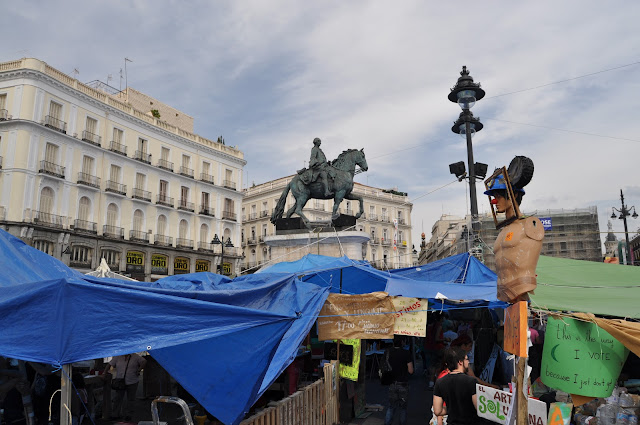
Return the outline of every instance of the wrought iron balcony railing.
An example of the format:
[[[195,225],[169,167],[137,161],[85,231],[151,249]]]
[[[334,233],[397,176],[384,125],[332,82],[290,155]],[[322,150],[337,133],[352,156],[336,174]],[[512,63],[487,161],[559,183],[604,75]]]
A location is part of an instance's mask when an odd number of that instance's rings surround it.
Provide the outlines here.
[[[178,209],[186,211],[194,212],[195,210],[195,208],[194,203],[186,201],[187,200],[181,199],[180,198],[178,205]]]
[[[40,167],[39,172],[42,173],[62,178],[66,177],[65,176],[65,167],[59,165],[45,160],[40,161]]]
[[[74,222],[74,230],[77,232],[85,232],[95,234],[97,234],[97,223],[78,219],[77,218]]]
[[[147,232],[134,230],[130,230],[129,240],[132,241],[147,242],[148,244],[149,240],[149,235]]]
[[[225,219],[235,221],[237,221],[237,214],[234,213],[230,211],[223,211],[222,214],[222,218]]]
[[[101,146],[101,136],[98,135],[93,133],[86,130],[85,129],[82,133],[82,140],[95,145],[97,146]]]
[[[134,159],[148,164],[151,164],[151,154],[149,154],[143,151],[136,150],[134,155]]]
[[[179,174],[187,177],[194,178],[194,170],[183,166],[181,166],[179,170]]]
[[[77,183],[89,186],[96,188],[100,188],[100,178],[97,177],[83,172],[79,172],[78,174],[78,178]]]
[[[126,195],[127,186],[114,181],[108,180],[106,183],[105,191],[119,194],[127,196]]]
[[[214,178],[213,176],[206,173],[201,173],[200,178],[200,180],[211,184],[214,184]]]
[[[147,202],[151,202],[151,192],[138,188],[134,188],[132,191],[132,198],[147,201]]]
[[[156,203],[157,205],[161,205],[171,207],[173,208],[175,204],[174,203],[174,198],[161,193],[156,196]]]
[[[181,238],[177,238],[176,241],[176,247],[186,248],[190,248],[193,249],[194,245],[194,241],[190,239]]]
[[[198,242],[198,250],[201,251],[213,251],[213,246],[211,243],[207,242]]]
[[[0,121],[4,121],[8,119],[8,110],[4,109],[0,109]]]
[[[199,212],[200,214],[210,216],[215,216],[214,209],[206,205],[200,205]]]
[[[124,156],[127,156],[127,146],[114,141],[111,141],[109,146],[109,150]]]
[[[168,236],[158,234],[154,234],[154,243],[155,245],[164,246],[172,246],[173,244],[173,238]]]
[[[33,221],[37,224],[43,226],[62,229],[64,225],[64,217],[46,212],[40,211],[35,211],[35,215]]]
[[[166,160],[160,159],[157,164],[157,167],[165,170],[173,172],[174,170],[174,166],[173,162],[170,162]]]
[[[236,190],[236,183],[230,180],[223,180],[223,187],[234,190]]]
[[[124,239],[124,228],[108,225],[103,225],[103,236],[110,238],[117,239]]]
[[[45,118],[44,123],[45,127],[51,128],[55,130],[63,133],[66,134],[67,124],[67,123],[55,117],[48,115]]]

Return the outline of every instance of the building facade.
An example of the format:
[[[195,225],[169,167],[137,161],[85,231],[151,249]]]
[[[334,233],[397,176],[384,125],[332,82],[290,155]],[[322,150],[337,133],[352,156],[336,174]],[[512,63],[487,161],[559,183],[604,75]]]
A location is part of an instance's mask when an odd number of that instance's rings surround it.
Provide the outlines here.
[[[593,206],[585,209],[563,210],[539,210],[525,213],[525,215],[535,216],[543,220],[546,229],[542,248],[541,255],[599,262],[603,260],[601,239],[598,222],[597,208]],[[468,229],[470,228],[470,217],[462,218],[444,215],[434,224],[429,242],[425,243],[419,257],[420,265],[453,255],[469,251],[491,269],[495,270],[495,259],[493,253],[493,247],[499,231],[495,226],[492,215],[485,214],[480,216],[480,230],[474,241],[470,241]]]
[[[411,238],[411,216],[412,206],[407,195],[396,191],[377,188],[355,182],[353,192],[364,198],[364,214],[357,220],[356,229],[369,233],[370,241],[363,245],[363,257],[376,267],[384,269],[408,267],[414,264],[413,249]],[[269,248],[265,242],[265,237],[275,235],[275,226],[270,222],[270,218],[283,190],[294,176],[289,176],[248,188],[244,192],[242,211],[242,231],[241,238],[244,255],[244,268],[250,272],[272,260]],[[310,199],[303,211],[310,221],[330,221],[333,205],[333,200]],[[360,210],[358,201],[343,200],[340,206],[340,214],[354,215]],[[290,192],[287,201],[285,211],[296,203]]]
[[[84,272],[96,268],[103,257],[112,269],[140,280],[154,280],[168,274],[216,270],[220,260],[220,248],[209,243],[216,234],[239,246],[240,238],[241,178],[245,161],[241,150],[194,135],[192,118],[139,92],[111,93],[84,84],[36,59],[23,59],[0,64],[0,226],[29,244]],[[225,268],[234,272],[240,264],[239,248],[225,248]]]

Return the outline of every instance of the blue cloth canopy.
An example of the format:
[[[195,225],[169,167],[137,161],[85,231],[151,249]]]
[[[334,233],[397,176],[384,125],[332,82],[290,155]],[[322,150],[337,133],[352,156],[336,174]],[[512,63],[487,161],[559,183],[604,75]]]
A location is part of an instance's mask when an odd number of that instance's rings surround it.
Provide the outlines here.
[[[295,357],[298,347],[312,326],[328,294],[327,288],[301,281],[291,274],[265,274],[242,277],[234,280],[208,273],[167,277],[156,282],[134,282],[85,276],[67,267],[55,258],[28,246],[6,232],[0,230],[0,356],[59,365],[78,361],[143,351],[147,351],[211,413],[226,424],[238,424],[258,398]]]

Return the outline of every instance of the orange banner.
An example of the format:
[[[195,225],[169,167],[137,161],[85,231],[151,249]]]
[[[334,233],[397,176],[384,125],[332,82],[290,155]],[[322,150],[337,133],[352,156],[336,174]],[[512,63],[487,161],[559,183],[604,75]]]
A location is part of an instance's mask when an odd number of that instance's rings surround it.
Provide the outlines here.
[[[374,293],[358,295],[330,294],[321,310],[317,321],[318,327],[318,340],[349,339],[393,339],[395,318],[393,305],[391,299],[386,292],[374,292]]]

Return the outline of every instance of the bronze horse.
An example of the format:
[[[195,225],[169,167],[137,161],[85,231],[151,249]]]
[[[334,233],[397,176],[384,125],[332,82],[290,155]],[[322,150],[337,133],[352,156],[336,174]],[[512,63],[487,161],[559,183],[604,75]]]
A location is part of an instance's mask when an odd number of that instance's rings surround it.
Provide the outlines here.
[[[296,202],[286,213],[285,218],[290,218],[294,211],[302,218],[306,226],[309,227],[309,221],[302,211],[309,199],[335,199],[332,214],[332,219],[339,217],[338,208],[343,199],[359,201],[359,211],[355,217],[359,218],[364,212],[363,198],[353,193],[353,180],[357,164],[364,172],[368,170],[364,150],[348,149],[340,154],[328,167],[329,180],[333,182],[330,186],[331,196],[325,196],[322,181],[316,181],[305,185],[304,178],[300,175],[296,175],[284,189],[271,217],[271,222],[275,224],[276,220],[282,218],[288,194],[291,190]]]

